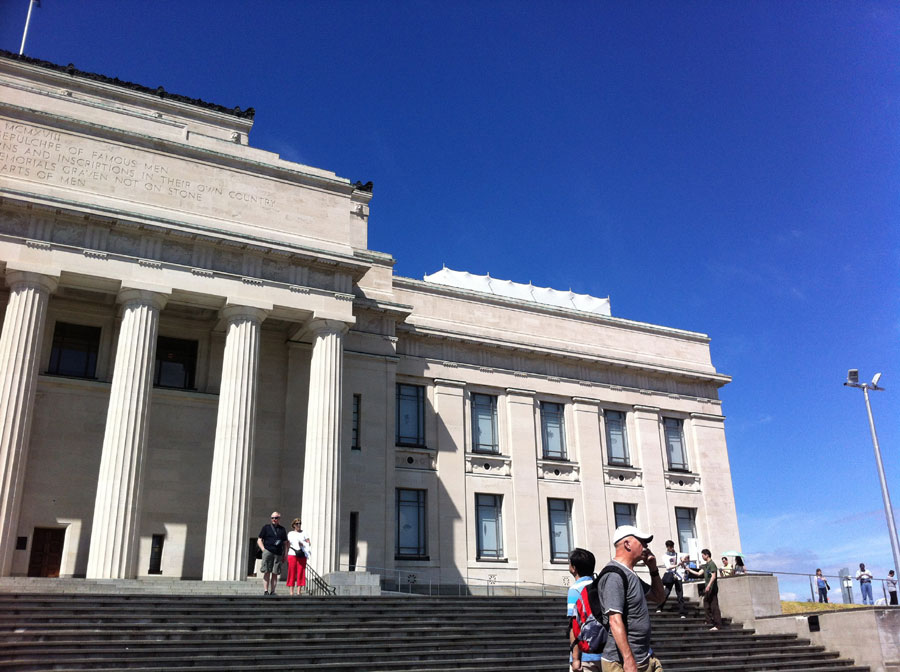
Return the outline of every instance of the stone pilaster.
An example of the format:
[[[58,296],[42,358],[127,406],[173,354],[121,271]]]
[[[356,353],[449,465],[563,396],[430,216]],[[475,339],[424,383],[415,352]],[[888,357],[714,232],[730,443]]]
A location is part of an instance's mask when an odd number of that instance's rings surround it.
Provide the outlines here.
[[[313,337],[306,435],[301,517],[304,529],[310,536],[313,550],[311,564],[321,575],[339,570],[338,536],[340,493],[340,440],[343,360],[343,337],[348,325],[340,321],[315,319],[308,325]]]
[[[639,451],[643,485],[644,512],[638,511],[638,525],[648,531],[659,539],[664,535],[670,535],[669,520],[669,506],[666,488],[665,473],[667,466],[664,455],[664,449],[660,435],[660,408],[636,405],[634,411],[637,445]]]
[[[0,576],[8,576],[11,570],[27,457],[31,420],[37,380],[39,354],[50,293],[56,289],[57,280],[49,276],[28,272],[10,271],[6,278],[10,291],[0,342]]]
[[[439,512],[439,556],[441,567],[441,582],[451,584],[458,580],[460,575],[465,575],[468,562],[467,535],[465,459],[465,382],[437,378],[434,382],[434,399],[437,428],[437,468],[441,478],[438,496]]]
[[[259,358],[259,340],[260,326],[267,312],[257,308],[241,306],[228,306],[221,312],[227,326],[214,448],[203,572],[203,580],[234,581],[246,578],[247,558],[247,545],[246,540],[249,511]]]
[[[543,583],[543,570],[544,558],[549,558],[548,539],[538,531],[546,528],[541,523],[541,507],[537,464],[539,445],[540,427],[536,423],[535,391],[509,388],[506,392],[508,420],[512,462],[512,478],[515,501],[505,502],[504,507],[515,506],[516,530],[505,531],[508,540],[513,532],[523,531],[515,535],[516,557],[520,580]]]
[[[122,289],[117,299],[123,306],[103,444],[87,566],[86,578],[134,578],[136,574],[137,537],[141,502],[143,469],[159,314],[166,301],[164,294],[136,289]]]

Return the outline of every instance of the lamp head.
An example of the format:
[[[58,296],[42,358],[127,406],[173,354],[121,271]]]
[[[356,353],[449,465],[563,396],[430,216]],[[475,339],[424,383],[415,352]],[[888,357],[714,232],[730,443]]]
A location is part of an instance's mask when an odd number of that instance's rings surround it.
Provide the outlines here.
[[[847,383],[855,385],[859,383],[859,375],[857,369],[849,369],[847,376]]]
[[[881,371],[880,373],[876,373],[872,380],[872,384],[873,388],[877,387],[879,382],[882,375]]]

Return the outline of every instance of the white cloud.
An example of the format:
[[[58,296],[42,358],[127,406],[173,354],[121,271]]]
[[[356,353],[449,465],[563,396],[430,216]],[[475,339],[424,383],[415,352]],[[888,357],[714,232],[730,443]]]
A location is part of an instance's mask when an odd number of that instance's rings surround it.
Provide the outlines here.
[[[783,601],[798,601],[798,597],[797,593],[791,592],[780,593],[780,599]]]

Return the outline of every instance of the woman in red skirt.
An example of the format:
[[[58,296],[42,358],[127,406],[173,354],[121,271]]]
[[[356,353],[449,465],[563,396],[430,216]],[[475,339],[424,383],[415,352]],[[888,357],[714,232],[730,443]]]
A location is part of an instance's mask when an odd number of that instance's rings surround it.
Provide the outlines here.
[[[289,548],[288,559],[288,573],[287,584],[290,594],[294,596],[296,587],[296,594],[299,595],[306,584],[306,569],[307,561],[310,550],[310,540],[307,534],[301,530],[301,518],[295,518],[292,522],[292,528],[288,535]]]

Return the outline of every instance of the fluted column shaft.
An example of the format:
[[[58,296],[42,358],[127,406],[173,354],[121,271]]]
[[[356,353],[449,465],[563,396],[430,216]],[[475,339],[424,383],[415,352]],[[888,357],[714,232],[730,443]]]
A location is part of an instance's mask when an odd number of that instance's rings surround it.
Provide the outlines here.
[[[50,293],[56,289],[56,278],[30,272],[10,271],[7,275],[10,294],[0,339],[0,576],[9,576],[11,569],[22,496],[32,415],[37,379],[39,354]]]
[[[247,560],[247,548],[246,539],[251,491],[252,463],[258,380],[260,326],[266,315],[265,311],[255,308],[240,306],[230,306],[221,311],[227,327],[218,410],[210,492],[203,574],[203,580],[241,580],[246,578]]]
[[[343,336],[348,327],[343,322],[328,320],[314,320],[309,327],[314,335],[310,374],[309,404],[308,405],[301,515],[304,529],[310,536],[314,553],[311,563],[320,574],[338,570],[338,544],[340,485],[340,446],[343,352]]]
[[[87,578],[134,578],[136,574],[137,539],[142,493],[142,483],[152,380],[160,310],[165,306],[166,297],[158,293],[134,289],[122,289],[118,298],[123,308],[103,444],[87,566]]]

